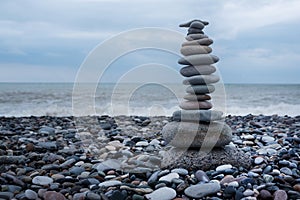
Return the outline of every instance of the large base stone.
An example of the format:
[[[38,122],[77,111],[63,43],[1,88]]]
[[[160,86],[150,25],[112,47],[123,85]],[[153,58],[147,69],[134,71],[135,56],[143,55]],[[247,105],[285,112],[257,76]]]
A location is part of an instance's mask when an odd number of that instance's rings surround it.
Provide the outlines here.
[[[252,161],[250,157],[246,155],[243,151],[231,146],[226,146],[223,148],[216,148],[209,152],[206,152],[198,150],[190,150],[184,151],[180,149],[174,147],[169,150],[160,152],[163,157],[162,164],[162,168],[185,168],[189,170],[199,170],[197,169],[206,170],[214,170],[218,166],[225,164],[230,164],[236,167],[240,167],[241,166],[247,169],[250,169]]]
[[[196,148],[201,148],[210,150],[214,147],[222,147],[230,143],[232,136],[232,132],[230,128],[227,124],[217,121],[203,124],[202,123],[182,122],[171,122],[164,126],[162,132],[161,132],[163,136],[164,140],[172,146],[183,148],[187,148],[191,147]]]

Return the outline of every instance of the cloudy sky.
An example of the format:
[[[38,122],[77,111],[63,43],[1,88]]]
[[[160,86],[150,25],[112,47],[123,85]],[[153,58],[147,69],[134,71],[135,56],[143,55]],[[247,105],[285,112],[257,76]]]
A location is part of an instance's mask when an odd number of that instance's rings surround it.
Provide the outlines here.
[[[151,27],[165,28],[185,34],[186,30],[178,27],[178,24],[195,18],[203,19],[209,21],[210,25],[205,28],[205,32],[214,40],[213,53],[221,58],[217,65],[225,83],[300,83],[299,75],[300,71],[300,0],[261,0],[257,1],[241,0],[212,1],[207,0],[71,0],[0,0],[0,82],[73,82],[80,67],[90,52],[98,45],[118,34],[138,28]],[[172,67],[177,71],[180,67],[176,63],[178,56],[155,50],[144,50],[123,56],[112,63],[112,67],[107,71],[103,80],[113,82],[118,80],[122,74],[136,66],[154,62]],[[155,40],[165,40],[172,41],[172,37],[165,36]],[[139,76],[155,76],[155,74],[142,74]],[[115,48],[125,44],[120,42]],[[144,40],[153,40],[145,36]],[[168,81],[167,75],[162,78]],[[175,44],[182,41],[174,41]]]

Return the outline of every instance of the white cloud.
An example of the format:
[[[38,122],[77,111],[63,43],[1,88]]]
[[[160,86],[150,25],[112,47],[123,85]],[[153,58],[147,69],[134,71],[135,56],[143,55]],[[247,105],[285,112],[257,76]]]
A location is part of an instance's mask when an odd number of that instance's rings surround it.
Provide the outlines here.
[[[216,26],[216,37],[229,39],[233,38],[238,34],[246,31],[253,32],[259,28],[271,25],[283,23],[294,22],[300,19],[300,14],[299,9],[300,5],[300,1],[296,0],[291,0],[287,1],[281,0],[265,1],[255,1],[257,2],[242,0],[240,1],[233,0],[229,1],[224,1],[224,3],[216,14],[214,21]]]

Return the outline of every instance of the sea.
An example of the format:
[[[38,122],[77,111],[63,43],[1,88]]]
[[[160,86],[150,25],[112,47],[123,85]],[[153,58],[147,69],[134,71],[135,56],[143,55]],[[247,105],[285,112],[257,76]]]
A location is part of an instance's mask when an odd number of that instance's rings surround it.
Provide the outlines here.
[[[31,116],[76,116],[99,115],[112,115],[110,116],[125,115],[154,116],[171,116],[174,111],[179,109],[179,104],[185,94],[185,88],[180,84],[161,84],[151,83],[142,85],[137,83],[124,83],[120,84],[112,83],[84,83],[80,84],[68,83],[0,83],[0,116],[14,117]],[[218,98],[222,99],[222,106],[221,110],[227,115],[246,115],[250,114],[255,115],[283,115],[295,116],[300,115],[300,84],[291,85],[287,84],[226,84],[221,87]],[[217,100],[213,104],[215,109],[218,109]]]

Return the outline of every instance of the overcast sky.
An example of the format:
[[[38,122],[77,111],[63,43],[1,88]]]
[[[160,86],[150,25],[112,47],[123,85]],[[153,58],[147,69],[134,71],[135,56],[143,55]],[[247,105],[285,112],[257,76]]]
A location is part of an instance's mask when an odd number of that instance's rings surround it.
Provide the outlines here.
[[[137,28],[150,27],[166,28],[185,34],[187,29],[179,28],[178,24],[196,18],[206,20],[211,23],[204,30],[214,41],[212,53],[220,58],[217,66],[225,83],[300,83],[299,75],[300,71],[300,0],[261,0],[257,1],[241,0],[136,0],[0,0],[0,82],[70,82],[74,81],[79,68],[89,53],[100,43],[122,32]],[[118,81],[119,77],[116,74],[125,72],[136,66],[154,62],[170,66],[177,70],[181,67],[176,64],[178,57],[162,52],[154,51],[142,51],[125,55],[114,63],[112,68],[105,73],[105,81]],[[148,74],[142,74],[139,76],[151,76]],[[161,76],[168,81],[167,77]]]

